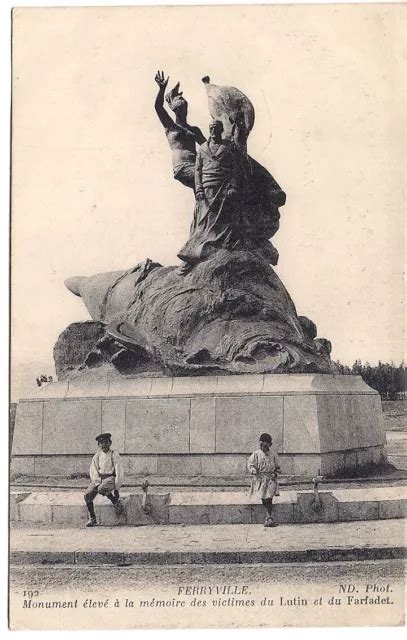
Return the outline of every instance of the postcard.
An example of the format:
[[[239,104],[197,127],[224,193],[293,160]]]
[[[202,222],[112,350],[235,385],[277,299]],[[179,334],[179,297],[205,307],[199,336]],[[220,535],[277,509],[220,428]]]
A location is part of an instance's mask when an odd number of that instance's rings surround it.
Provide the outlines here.
[[[405,523],[407,499],[407,427],[403,281],[406,143],[406,5],[399,4],[18,8],[12,12],[11,333],[9,623],[12,630],[403,626],[405,619]]]

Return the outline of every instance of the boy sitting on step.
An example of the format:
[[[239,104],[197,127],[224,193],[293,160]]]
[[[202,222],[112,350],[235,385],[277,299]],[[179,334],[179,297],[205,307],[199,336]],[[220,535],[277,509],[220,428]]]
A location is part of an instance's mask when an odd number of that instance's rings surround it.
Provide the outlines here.
[[[114,506],[117,515],[120,516],[123,512],[123,507],[120,500],[119,491],[123,481],[123,472],[119,453],[111,448],[112,442],[111,433],[103,433],[95,437],[99,447],[99,451],[94,456],[90,468],[90,478],[91,482],[84,496],[89,515],[89,519],[85,526],[92,527],[97,524],[93,501],[97,494],[105,496],[111,501]]]
[[[272,513],[273,499],[276,494],[277,488],[277,474],[280,470],[280,463],[277,453],[271,449],[272,441],[272,437],[267,433],[262,433],[259,439],[259,444],[260,448],[252,453],[247,463],[248,469],[252,476],[250,495],[256,495],[262,502],[266,512],[266,519],[264,525],[266,527],[272,527],[277,526],[273,519]]]

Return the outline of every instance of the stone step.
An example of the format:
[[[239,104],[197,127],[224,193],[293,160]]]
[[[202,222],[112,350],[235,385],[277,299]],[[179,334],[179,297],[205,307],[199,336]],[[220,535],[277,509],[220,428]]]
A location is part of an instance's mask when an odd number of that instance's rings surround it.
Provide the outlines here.
[[[10,494],[11,520],[17,522],[58,525],[83,526],[87,519],[88,515],[82,492],[65,491],[61,492],[33,492],[27,495],[14,491]],[[107,498],[97,495],[94,502],[97,520],[100,525],[109,526],[132,524],[138,525],[168,523],[168,508],[169,494],[150,495],[148,501],[148,513],[144,512],[142,506],[142,494],[135,494],[121,493],[121,499],[124,509],[123,515],[118,517],[113,506]]]
[[[174,491],[170,493],[148,493],[147,508],[143,509],[143,493],[123,493],[121,497],[124,508],[123,516],[118,517],[112,504],[105,497],[97,496],[95,500],[95,510],[98,523],[105,526],[126,525],[169,524],[256,524],[264,522],[264,510],[258,500],[249,496],[248,492],[238,491],[221,492],[217,491]],[[281,491],[274,504],[274,514],[276,522],[289,524],[354,521],[402,518],[407,516],[406,486],[388,486],[357,489],[339,489],[319,492],[320,504],[316,503],[314,491]],[[45,492],[20,492],[16,489],[10,495],[11,521],[27,524],[83,526],[87,518],[87,511],[81,491]]]

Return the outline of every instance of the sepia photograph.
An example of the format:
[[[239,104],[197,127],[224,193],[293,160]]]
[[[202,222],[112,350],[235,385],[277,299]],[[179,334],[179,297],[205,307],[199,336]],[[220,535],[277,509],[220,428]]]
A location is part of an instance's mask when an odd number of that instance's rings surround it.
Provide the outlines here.
[[[12,9],[11,131],[9,519],[9,626],[11,630],[96,630],[404,626],[407,495],[407,424],[404,279],[407,143],[407,5],[366,3],[209,6],[19,7]]]

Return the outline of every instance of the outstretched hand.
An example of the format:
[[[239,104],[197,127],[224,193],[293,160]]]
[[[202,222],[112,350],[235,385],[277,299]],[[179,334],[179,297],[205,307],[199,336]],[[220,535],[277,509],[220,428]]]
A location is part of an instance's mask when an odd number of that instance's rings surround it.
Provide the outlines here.
[[[163,71],[157,71],[157,73],[155,77],[156,82],[163,91],[167,86],[169,80],[169,76],[165,79]]]

